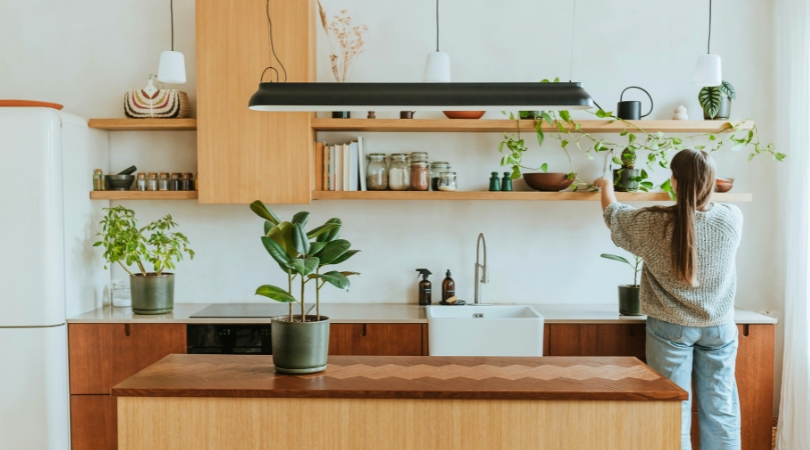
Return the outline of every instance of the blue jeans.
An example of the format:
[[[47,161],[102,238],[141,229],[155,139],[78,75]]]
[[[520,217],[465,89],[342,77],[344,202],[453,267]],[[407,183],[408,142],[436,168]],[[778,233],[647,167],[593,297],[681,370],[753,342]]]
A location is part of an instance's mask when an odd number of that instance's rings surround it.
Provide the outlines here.
[[[719,326],[702,328],[677,325],[648,317],[646,348],[647,364],[689,393],[689,400],[683,402],[682,419],[681,450],[691,450],[690,434],[691,422],[692,382],[694,381],[697,396],[701,450],[741,449],[740,410],[735,374],[735,363],[738,344],[738,334],[736,325],[732,323]]]

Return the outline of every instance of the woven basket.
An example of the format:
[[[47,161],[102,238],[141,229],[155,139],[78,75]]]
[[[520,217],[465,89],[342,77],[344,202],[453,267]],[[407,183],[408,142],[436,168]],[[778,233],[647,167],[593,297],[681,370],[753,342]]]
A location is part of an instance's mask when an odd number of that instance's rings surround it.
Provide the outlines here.
[[[188,97],[186,93],[181,91],[170,89],[157,90],[151,95],[145,90],[134,90],[126,92],[124,104],[125,114],[127,117],[136,119],[143,118],[185,118],[190,117],[190,107]]]

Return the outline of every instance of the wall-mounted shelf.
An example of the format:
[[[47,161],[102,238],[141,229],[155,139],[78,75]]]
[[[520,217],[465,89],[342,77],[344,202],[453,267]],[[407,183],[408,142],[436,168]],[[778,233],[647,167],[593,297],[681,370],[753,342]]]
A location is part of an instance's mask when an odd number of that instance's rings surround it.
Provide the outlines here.
[[[392,132],[513,132],[517,130],[517,120],[479,120],[457,119],[312,119],[312,128],[316,131],[345,131]],[[579,121],[582,131],[589,133],[620,133],[626,129],[630,132],[637,130],[632,125],[636,125],[648,132],[685,133],[718,133],[729,129],[732,125],[727,121],[695,121],[651,120],[631,121],[631,127],[621,121],[597,120]],[[535,128],[535,120],[520,120],[520,130],[530,132]],[[740,123],[740,128],[747,130],[753,127],[754,121],[745,121]],[[542,131],[554,131],[557,129],[544,122]],[[566,124],[566,128],[571,126]]]
[[[198,191],[114,191],[110,191],[90,191],[90,198],[93,200],[192,200],[198,198]]]
[[[538,192],[534,191],[516,192],[462,191],[452,192],[418,191],[312,191],[312,200],[466,200],[514,200],[537,201],[600,201],[600,193],[576,192]],[[617,193],[617,200],[622,201],[670,201],[668,194],[664,193]],[[752,202],[752,193],[716,193],[712,199],[719,202]]]
[[[89,119],[88,124],[90,128],[100,129],[110,131],[188,131],[197,129],[197,119],[187,118],[182,119]]]

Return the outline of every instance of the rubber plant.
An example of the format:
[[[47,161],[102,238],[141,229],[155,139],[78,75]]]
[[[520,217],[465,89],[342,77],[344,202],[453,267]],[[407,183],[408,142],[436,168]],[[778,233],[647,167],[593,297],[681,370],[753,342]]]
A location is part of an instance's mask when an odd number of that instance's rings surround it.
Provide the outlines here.
[[[698,98],[701,106],[708,116],[712,119],[714,119],[720,110],[723,94],[732,100],[737,100],[736,91],[732,84],[727,81],[723,81],[720,86],[711,86],[703,87],[699,92]]]
[[[631,267],[634,271],[634,279],[633,286],[638,287],[639,285],[638,281],[639,275],[642,269],[643,262],[642,258],[634,254],[630,254],[634,257],[634,262],[632,263],[627,259],[617,255],[604,253],[599,256],[606,259],[619,262],[624,263]]]
[[[306,322],[305,294],[307,283],[315,282],[316,321],[320,321],[320,291],[327,284],[346,290],[350,288],[349,276],[360,275],[356,272],[332,270],[324,272],[328,267],[343,263],[360,251],[351,249],[351,243],[344,239],[339,239],[342,223],[340,219],[334,218],[319,226],[305,231],[310,212],[298,212],[288,221],[281,221],[276,214],[262,202],[257,200],[250,205],[250,209],[264,220],[264,234],[261,238],[262,244],[281,270],[287,274],[288,285],[286,290],[273,285],[263,285],[256,289],[256,295],[264,296],[275,301],[289,304],[289,321],[293,323],[293,302],[301,306],[301,321]],[[293,284],[297,279],[300,283],[300,299],[294,295]]]

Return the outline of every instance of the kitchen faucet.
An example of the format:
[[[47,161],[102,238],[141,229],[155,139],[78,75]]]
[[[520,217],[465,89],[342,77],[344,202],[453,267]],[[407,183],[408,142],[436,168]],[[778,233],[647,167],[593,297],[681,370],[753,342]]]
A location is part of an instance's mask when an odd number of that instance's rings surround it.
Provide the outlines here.
[[[486,247],[486,242],[483,233],[479,234],[476,246],[475,280],[474,299],[474,305],[481,306],[490,305],[487,303],[481,303],[481,292],[480,283],[488,283]],[[483,264],[480,263],[480,249],[483,244]]]

